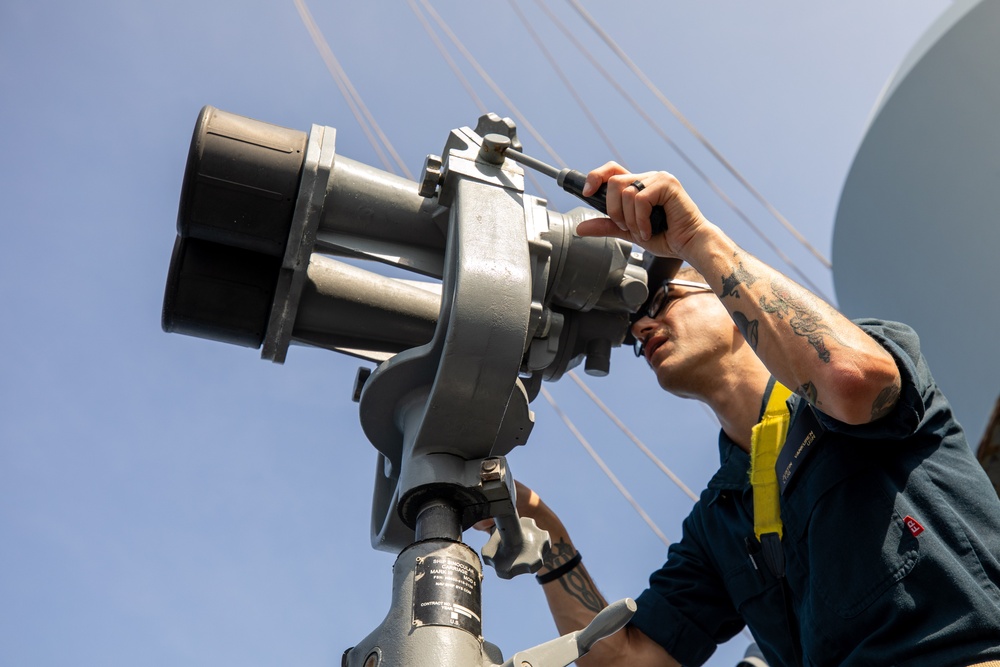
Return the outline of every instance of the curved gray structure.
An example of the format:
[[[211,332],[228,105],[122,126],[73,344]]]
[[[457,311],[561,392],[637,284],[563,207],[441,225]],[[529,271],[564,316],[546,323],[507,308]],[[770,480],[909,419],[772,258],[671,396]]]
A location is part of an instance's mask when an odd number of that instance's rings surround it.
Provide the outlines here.
[[[1000,113],[1000,2],[965,0],[954,3],[920,40],[886,87],[847,178],[837,212],[833,242],[834,280],[841,309],[851,317],[876,316],[908,322],[917,329],[937,380],[950,397],[972,443],[978,441],[1000,388],[1000,354],[995,347],[1000,326],[1000,302],[993,277],[1000,244]]]

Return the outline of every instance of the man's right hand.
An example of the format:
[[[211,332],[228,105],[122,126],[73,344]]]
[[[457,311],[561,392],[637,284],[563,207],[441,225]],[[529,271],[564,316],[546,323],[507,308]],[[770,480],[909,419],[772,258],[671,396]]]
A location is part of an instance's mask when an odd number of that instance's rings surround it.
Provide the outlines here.
[[[684,248],[705,227],[711,225],[680,183],[672,174],[662,171],[631,173],[616,162],[608,162],[588,174],[584,191],[586,195],[594,194],[602,184],[607,184],[607,218],[585,220],[579,224],[576,232],[582,236],[612,236],[639,245],[657,256],[685,259]],[[662,206],[666,216],[667,231],[652,235],[650,216],[654,206]],[[642,189],[637,189],[633,183],[642,183]]]

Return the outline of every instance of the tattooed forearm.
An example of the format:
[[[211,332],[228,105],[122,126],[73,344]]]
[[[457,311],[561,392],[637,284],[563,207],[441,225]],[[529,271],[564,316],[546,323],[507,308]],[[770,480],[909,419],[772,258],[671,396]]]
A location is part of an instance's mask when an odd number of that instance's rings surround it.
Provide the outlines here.
[[[758,335],[758,320],[749,320],[745,314],[739,311],[733,311],[732,316],[734,321],[743,337],[748,343],[753,351],[757,350],[759,340]]]
[[[723,276],[723,285],[721,297],[731,296],[737,298],[741,298],[736,288],[741,284],[748,286],[756,282],[757,277],[751,274],[744,268],[742,263],[739,263],[730,276]]]
[[[792,295],[785,286],[773,280],[771,287],[774,298],[769,300],[767,296],[761,296],[759,302],[760,307],[767,313],[776,315],[780,320],[789,315],[789,324],[795,334],[806,338],[815,349],[820,359],[825,363],[830,362],[830,353],[826,346],[826,335],[839,342],[832,329],[822,321],[821,315],[817,312],[804,300]]]
[[[583,606],[592,611],[598,612],[605,608],[607,604],[596,588],[583,566],[579,566],[558,580],[565,591],[580,602]]]
[[[877,397],[872,406],[871,417],[872,421],[880,418],[888,414],[895,406],[900,395],[901,389],[900,383],[897,381],[882,390]]]
[[[812,382],[808,381],[795,390],[795,393],[802,397],[810,404],[816,406],[820,405],[816,386]]]
[[[586,608],[596,613],[605,608],[607,604],[582,565],[578,566],[558,579],[563,590],[582,604]],[[543,565],[550,570],[554,569],[567,562],[576,555],[576,549],[563,540],[552,545],[543,555]]]
[[[547,568],[551,570],[555,569],[572,559],[576,554],[576,549],[569,544],[563,539],[560,539],[560,541],[552,544],[543,554],[543,565]]]

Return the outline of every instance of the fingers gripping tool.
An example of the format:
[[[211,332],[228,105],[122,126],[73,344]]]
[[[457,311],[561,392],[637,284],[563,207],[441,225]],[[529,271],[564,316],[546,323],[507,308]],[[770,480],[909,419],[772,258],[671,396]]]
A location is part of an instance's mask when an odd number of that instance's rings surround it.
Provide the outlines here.
[[[504,135],[492,133],[484,136],[481,151],[482,156],[498,156],[500,163],[504,157],[554,179],[558,185],[607,216],[607,183],[602,184],[594,194],[586,197],[583,193],[587,175],[579,171],[567,168],[559,169],[510,147],[510,139]],[[651,233],[655,235],[665,231],[667,227],[665,211],[662,205],[654,205],[650,217]]]

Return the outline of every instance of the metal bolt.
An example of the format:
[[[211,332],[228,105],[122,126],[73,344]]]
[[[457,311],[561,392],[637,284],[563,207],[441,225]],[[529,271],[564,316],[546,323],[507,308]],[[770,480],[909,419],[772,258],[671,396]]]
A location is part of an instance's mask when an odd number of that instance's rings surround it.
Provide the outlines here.
[[[498,458],[490,458],[488,459],[484,459],[481,465],[481,473],[480,477],[482,482],[497,481],[501,479],[501,471]]]
[[[441,179],[442,173],[442,157],[435,155],[428,155],[425,160],[423,171],[423,175],[419,190],[419,193],[422,197],[429,198],[434,196]]]
[[[496,165],[502,165],[505,159],[505,152],[511,145],[511,141],[509,137],[498,133],[490,133],[483,136],[483,141],[480,147],[479,156],[485,162]]]

